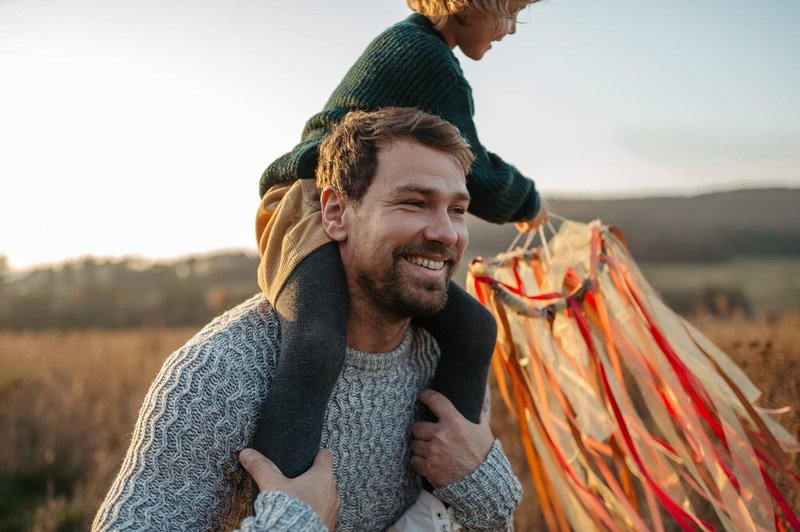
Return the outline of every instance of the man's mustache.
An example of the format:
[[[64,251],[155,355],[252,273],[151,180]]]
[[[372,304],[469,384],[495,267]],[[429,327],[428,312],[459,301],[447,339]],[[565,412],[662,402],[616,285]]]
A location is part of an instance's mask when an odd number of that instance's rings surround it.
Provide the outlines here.
[[[401,246],[395,249],[393,256],[397,259],[408,256],[423,255],[435,255],[444,257],[446,262],[454,263],[459,259],[455,248],[445,246],[434,242],[412,242]]]

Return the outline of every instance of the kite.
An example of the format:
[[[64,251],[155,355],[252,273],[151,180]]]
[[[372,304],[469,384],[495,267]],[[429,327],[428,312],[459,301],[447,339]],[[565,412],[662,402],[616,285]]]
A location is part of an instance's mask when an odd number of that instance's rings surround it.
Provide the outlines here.
[[[760,393],[743,371],[702,333],[668,307],[639,271],[619,230],[596,220],[587,224],[565,219],[548,243],[540,229],[541,243],[533,248],[529,242],[493,257],[472,259],[467,278],[467,289],[493,313],[498,324],[498,339],[492,364],[500,395],[516,418],[530,473],[547,527],[551,530],[666,530],[676,523],[684,530],[715,530],[714,521],[726,530],[800,530],[800,521],[786,496],[788,489],[800,493],[800,478],[791,466],[792,454],[800,449],[794,438],[771,416],[782,411],[755,406]]]

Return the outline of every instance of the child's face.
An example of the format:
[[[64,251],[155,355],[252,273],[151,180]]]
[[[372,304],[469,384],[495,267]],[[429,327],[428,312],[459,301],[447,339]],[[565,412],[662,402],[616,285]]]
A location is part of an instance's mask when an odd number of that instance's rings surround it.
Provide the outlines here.
[[[509,5],[510,16],[501,19],[499,25],[496,18],[488,14],[473,12],[466,13],[460,17],[460,21],[456,21],[454,29],[455,44],[459,47],[466,56],[474,60],[480,60],[491,47],[493,42],[502,40],[506,36],[516,32],[516,15],[529,4],[527,0],[510,0]]]

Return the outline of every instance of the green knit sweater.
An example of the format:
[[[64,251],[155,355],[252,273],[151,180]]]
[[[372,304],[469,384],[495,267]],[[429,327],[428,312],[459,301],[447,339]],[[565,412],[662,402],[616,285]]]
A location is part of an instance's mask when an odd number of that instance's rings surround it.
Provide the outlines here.
[[[473,119],[474,107],[471,89],[453,52],[427,18],[414,14],[379,35],[353,65],[321,111],[307,122],[300,142],[293,150],[274,161],[264,172],[260,181],[260,196],[276,183],[293,179],[314,177],[318,158],[318,147],[323,138],[346,113],[356,109],[369,111],[388,106],[412,107],[440,116],[458,127],[475,153],[476,159],[470,170],[467,183],[472,199],[469,212],[490,222],[501,223],[531,219],[539,209],[539,198],[533,182],[493,153],[487,151],[479,141]]]

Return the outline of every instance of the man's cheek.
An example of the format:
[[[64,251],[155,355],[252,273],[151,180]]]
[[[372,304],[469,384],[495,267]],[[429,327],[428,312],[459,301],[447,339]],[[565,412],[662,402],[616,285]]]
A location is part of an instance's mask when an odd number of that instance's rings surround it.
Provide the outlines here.
[[[457,248],[460,256],[469,244],[469,233],[468,228],[464,222],[462,225],[456,228],[458,236]]]

